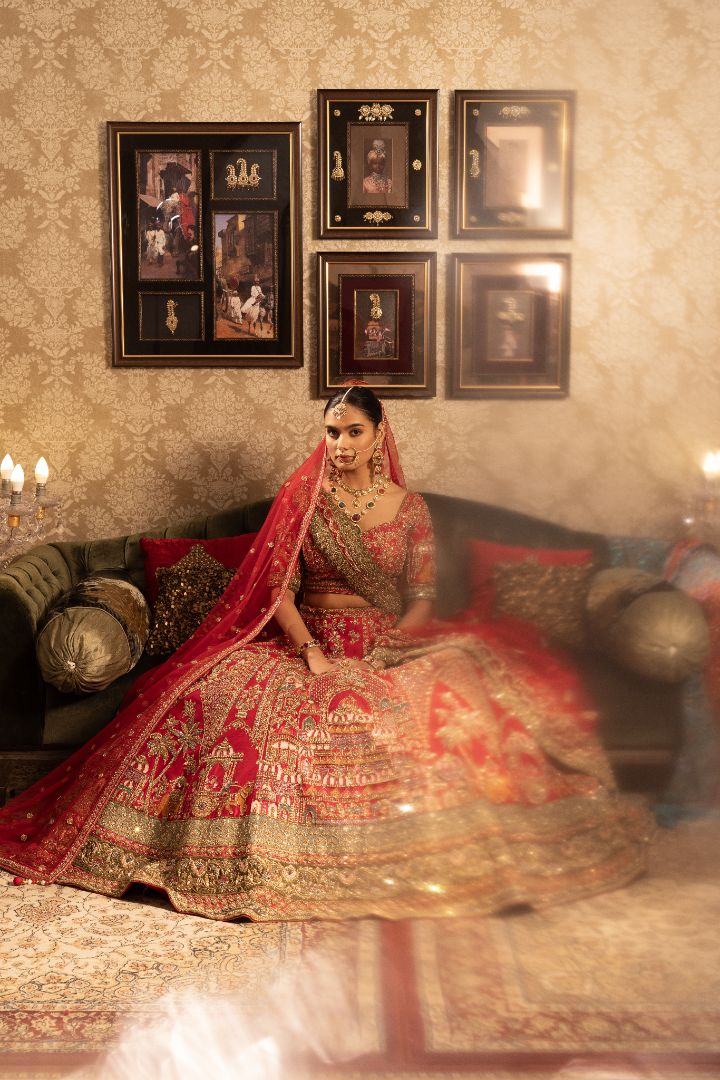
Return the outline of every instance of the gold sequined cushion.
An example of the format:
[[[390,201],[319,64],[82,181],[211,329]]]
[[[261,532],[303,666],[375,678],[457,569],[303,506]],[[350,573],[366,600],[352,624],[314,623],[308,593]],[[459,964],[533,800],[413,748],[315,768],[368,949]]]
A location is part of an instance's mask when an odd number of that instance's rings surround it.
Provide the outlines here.
[[[36,640],[36,655],[43,680],[64,693],[93,693],[104,689],[119,677],[132,669],[140,658],[149,633],[149,609],[142,592],[120,571],[107,570],[91,574],[58,600],[48,612]]]
[[[552,643],[574,649],[582,648],[586,643],[585,606],[589,586],[594,570],[592,564],[576,565],[543,565],[531,559],[495,564],[492,571],[493,598],[493,615],[509,615],[535,625]]]
[[[595,644],[629,670],[646,677],[671,683],[679,682],[703,668],[709,654],[710,642],[708,625],[700,604],[695,600],[660,577],[632,568],[614,568],[599,571],[594,577],[588,593],[587,606],[589,631]]]
[[[221,597],[236,572],[228,569],[215,559],[200,545],[196,545],[171,567],[162,567],[157,570],[158,592],[155,606],[153,627],[145,650],[152,655],[171,653],[189,638]]]

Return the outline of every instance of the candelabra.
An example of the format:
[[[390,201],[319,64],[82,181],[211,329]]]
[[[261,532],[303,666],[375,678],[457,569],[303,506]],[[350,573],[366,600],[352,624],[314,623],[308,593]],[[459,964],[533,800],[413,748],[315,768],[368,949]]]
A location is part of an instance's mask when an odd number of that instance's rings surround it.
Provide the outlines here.
[[[705,456],[702,467],[703,477],[701,484],[695,494],[690,497],[683,512],[682,522],[684,531],[687,536],[707,542],[720,544],[720,451],[709,451]]]
[[[25,479],[23,467],[15,463],[7,453],[0,466],[0,569],[7,565],[27,548],[42,541],[50,530],[58,528],[60,521],[60,502],[47,494],[48,466],[44,457],[39,458],[35,470],[35,492],[33,498],[23,494]]]

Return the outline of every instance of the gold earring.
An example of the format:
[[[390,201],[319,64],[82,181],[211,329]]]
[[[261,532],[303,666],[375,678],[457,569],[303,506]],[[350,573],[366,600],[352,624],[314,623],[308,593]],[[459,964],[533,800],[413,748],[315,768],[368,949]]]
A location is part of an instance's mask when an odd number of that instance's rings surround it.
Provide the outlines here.
[[[382,471],[384,460],[383,450],[382,445],[378,445],[372,455],[373,465],[377,471]]]
[[[333,461],[328,457],[329,477],[330,482],[334,484],[338,483],[340,476],[339,472],[336,467]]]

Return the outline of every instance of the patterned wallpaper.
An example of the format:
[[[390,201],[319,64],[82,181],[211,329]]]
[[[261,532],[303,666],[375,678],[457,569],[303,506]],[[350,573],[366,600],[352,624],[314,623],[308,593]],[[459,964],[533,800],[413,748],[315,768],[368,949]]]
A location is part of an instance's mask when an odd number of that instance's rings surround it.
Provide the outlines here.
[[[30,470],[41,452],[50,460],[52,490],[63,496],[69,536],[113,535],[227,503],[267,496],[320,437],[321,408],[312,398],[315,370],[314,252],[349,245],[316,241],[316,87],[440,87],[440,238],[435,244],[358,242],[354,247],[435,247],[439,253],[437,399],[389,403],[411,486],[490,501],[582,527],[639,533],[667,533],[707,449],[720,446],[717,177],[720,46],[720,5],[711,0],[322,0],[0,0],[0,443]],[[305,368],[291,371],[111,369],[110,362],[105,120],[302,120],[304,124]],[[575,235],[571,241],[451,241],[447,235],[451,90],[482,87],[576,89]],[[560,401],[457,402],[444,399],[447,303],[444,271],[447,253],[460,250],[571,251],[573,258],[571,397]]]

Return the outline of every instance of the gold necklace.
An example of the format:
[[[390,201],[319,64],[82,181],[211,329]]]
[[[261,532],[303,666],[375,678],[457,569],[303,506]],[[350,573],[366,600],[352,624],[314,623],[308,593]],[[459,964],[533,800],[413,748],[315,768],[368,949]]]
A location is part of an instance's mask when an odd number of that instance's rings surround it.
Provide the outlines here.
[[[355,488],[346,486],[338,475],[337,484],[346,492],[354,496],[362,496],[370,494],[375,489],[376,479],[374,478],[368,488]]]
[[[349,488],[339,480],[330,482],[330,492],[338,506],[358,529],[360,531],[359,523],[366,513],[374,507],[379,499],[384,495],[387,489],[387,479],[381,474],[374,478],[371,488],[363,489],[357,489]],[[353,503],[352,508],[347,506],[346,502],[338,492],[338,486],[353,497]],[[365,505],[361,507],[360,498],[366,495],[372,495]]]

